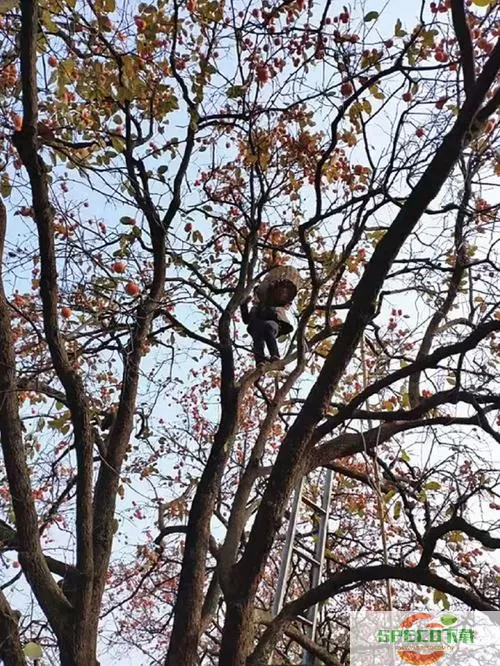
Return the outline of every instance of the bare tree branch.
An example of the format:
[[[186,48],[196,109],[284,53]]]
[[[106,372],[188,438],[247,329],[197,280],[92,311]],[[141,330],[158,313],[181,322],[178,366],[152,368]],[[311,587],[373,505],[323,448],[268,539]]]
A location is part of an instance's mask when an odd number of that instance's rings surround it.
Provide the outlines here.
[[[451,531],[459,531],[464,533],[480,542],[485,547],[491,549],[500,549],[500,538],[492,537],[488,531],[477,528],[470,524],[459,516],[455,516],[446,522],[431,528],[424,537],[424,547],[418,567],[427,568],[432,558],[438,540]]]
[[[467,96],[471,94],[473,90],[475,82],[474,61],[474,53],[470,31],[466,18],[465,9],[463,0],[451,0],[451,5],[453,24],[460,49],[461,59],[461,63],[463,70],[465,92]]]
[[[318,441],[346,418],[352,415],[355,409],[373,395],[395,382],[423,369],[435,367],[445,358],[468,351],[475,348],[479,342],[494,332],[500,330],[500,321],[491,321],[480,325],[468,336],[460,342],[442,347],[431,354],[400,369],[375,382],[362,391],[349,403],[340,409],[336,416],[327,418],[315,431],[313,441]]]

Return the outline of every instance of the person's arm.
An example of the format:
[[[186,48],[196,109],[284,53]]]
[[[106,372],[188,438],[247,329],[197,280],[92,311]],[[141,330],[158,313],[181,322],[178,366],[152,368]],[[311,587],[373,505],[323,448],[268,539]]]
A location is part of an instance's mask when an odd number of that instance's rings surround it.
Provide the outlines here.
[[[242,320],[245,324],[248,324],[250,319],[249,309],[248,308],[248,303],[249,299],[248,299],[240,305],[240,308]]]
[[[271,321],[279,322],[279,316],[278,309],[275,307],[268,307],[264,309],[263,314],[263,318],[264,318]]]

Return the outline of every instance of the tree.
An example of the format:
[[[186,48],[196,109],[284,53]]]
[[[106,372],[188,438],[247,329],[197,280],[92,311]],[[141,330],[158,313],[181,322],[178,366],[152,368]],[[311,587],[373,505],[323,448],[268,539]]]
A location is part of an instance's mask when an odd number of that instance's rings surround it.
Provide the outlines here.
[[[460,603],[478,609],[496,609],[496,571],[485,549],[497,549],[498,471],[485,446],[497,441],[499,399],[495,391],[500,323],[495,235],[498,211],[491,192],[498,173],[498,2],[421,2],[416,26],[392,13],[338,11],[330,4],[181,2],[116,6],[114,0],[57,3],[22,0],[3,9],[1,100],[3,173],[0,230],[3,280],[0,291],[0,432],[5,470],[2,494],[2,549],[16,552],[21,572],[6,583],[1,598],[0,655],[6,664],[25,664],[23,645],[34,638],[63,665],[94,664],[108,637],[102,632],[110,615],[119,624],[110,644],[125,640],[139,645],[150,662],[235,665],[266,663],[272,649],[294,662],[304,647],[326,663],[338,663],[345,652],[345,607],[385,605],[383,581],[398,608],[427,602],[420,586],[429,587],[435,604]],[[289,601],[275,619],[269,617],[290,496],[303,476],[313,497],[319,490],[319,469],[334,469],[327,578],[309,592],[299,563]],[[304,280],[297,299],[297,329],[282,360],[255,369],[237,311],[270,266],[297,266]],[[301,634],[296,616],[315,603],[323,604],[318,639],[312,644]],[[39,609],[33,615],[12,610],[24,580]],[[304,514],[303,543],[313,537]]]

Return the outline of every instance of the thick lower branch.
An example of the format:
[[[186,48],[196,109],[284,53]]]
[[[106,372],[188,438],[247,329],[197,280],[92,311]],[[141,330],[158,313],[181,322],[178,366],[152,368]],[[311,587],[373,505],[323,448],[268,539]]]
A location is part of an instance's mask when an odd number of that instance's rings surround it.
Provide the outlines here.
[[[398,580],[410,582],[419,585],[426,585],[455,597],[474,610],[489,611],[500,610],[493,605],[484,601],[471,592],[423,568],[382,565],[381,566],[363,567],[342,571],[287,605],[283,609],[267,628],[254,651],[247,660],[246,666],[259,666],[269,646],[273,644],[297,615],[303,615],[308,608],[340,594],[353,585],[376,580]]]
[[[493,537],[488,531],[477,528],[470,524],[461,517],[456,516],[442,524],[431,528],[427,533],[424,539],[423,550],[418,566],[425,568],[428,566],[433,556],[438,540],[450,532],[455,531],[459,531],[464,533],[480,542],[483,546],[489,549],[500,549],[500,538]]]

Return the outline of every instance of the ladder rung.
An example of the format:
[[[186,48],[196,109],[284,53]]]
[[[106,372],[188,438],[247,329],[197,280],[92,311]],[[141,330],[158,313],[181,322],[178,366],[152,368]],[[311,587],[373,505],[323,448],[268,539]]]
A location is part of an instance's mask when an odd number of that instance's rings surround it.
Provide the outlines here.
[[[307,561],[316,566],[320,566],[321,564],[317,559],[308,553],[294,546],[294,550],[297,554],[298,555]]]
[[[303,622],[308,625],[311,626],[313,625],[313,621],[308,618],[308,617],[301,615],[297,615],[296,618],[299,621]]]
[[[317,513],[321,515],[326,515],[326,511],[323,508],[312,501],[305,497],[303,497],[302,500],[304,504],[311,508]]]

